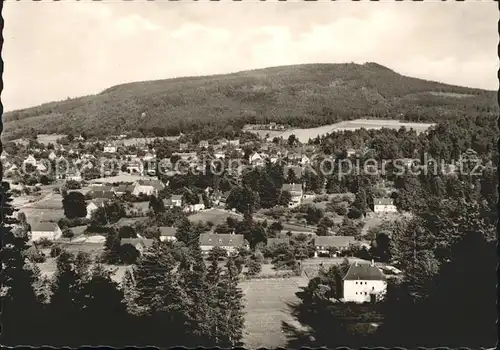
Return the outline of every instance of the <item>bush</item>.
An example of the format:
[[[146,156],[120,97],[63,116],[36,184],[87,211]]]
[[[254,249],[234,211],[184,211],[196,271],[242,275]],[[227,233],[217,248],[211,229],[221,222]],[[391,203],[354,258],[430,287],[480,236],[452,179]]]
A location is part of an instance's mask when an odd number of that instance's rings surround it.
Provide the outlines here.
[[[352,207],[347,214],[350,219],[357,219],[361,218],[362,214],[362,212],[357,208],[356,207]]]
[[[43,237],[37,242],[37,245],[41,248],[47,248],[52,246],[53,244],[53,242],[48,239],[49,238]]]
[[[262,270],[262,266],[260,262],[256,260],[252,259],[251,259],[246,263],[248,270],[246,273],[247,278],[248,277],[252,277],[258,275]]]
[[[50,255],[53,259],[54,258],[58,256],[59,256],[62,251],[62,248],[58,245],[53,245],[50,251]]]
[[[38,249],[34,246],[33,247],[26,251],[26,258],[30,261],[34,263],[42,263],[46,261],[46,258],[44,254]]]
[[[348,212],[347,208],[344,206],[343,206],[340,205],[335,208],[335,213],[341,216],[345,216]]]

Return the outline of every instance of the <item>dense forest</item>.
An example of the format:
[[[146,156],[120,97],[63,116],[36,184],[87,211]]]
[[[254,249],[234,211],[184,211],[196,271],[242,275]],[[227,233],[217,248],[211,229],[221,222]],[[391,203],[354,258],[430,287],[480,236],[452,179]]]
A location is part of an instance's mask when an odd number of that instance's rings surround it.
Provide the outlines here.
[[[313,127],[361,117],[394,118],[412,121],[434,121],[451,120],[461,116],[494,116],[498,109],[495,92],[449,85],[404,76],[375,63],[360,64],[345,64],[312,64],[276,67],[214,76],[191,77],[131,83],[115,86],[95,95],[44,104],[36,107],[5,113],[3,117],[4,125],[4,138],[11,139],[35,133],[86,133],[90,135],[104,135],[131,132],[160,136],[203,130],[213,135],[230,126],[239,131],[245,123],[264,123],[273,121],[301,127]]]

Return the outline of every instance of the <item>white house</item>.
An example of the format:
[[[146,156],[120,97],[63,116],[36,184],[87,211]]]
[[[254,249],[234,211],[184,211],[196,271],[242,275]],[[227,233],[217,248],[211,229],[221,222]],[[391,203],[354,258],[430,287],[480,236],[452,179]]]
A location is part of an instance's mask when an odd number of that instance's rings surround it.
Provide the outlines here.
[[[169,207],[182,207],[182,195],[172,195],[170,199],[165,200],[165,205]]]
[[[289,207],[294,207],[300,205],[304,196],[303,190],[301,184],[283,184],[281,190],[284,191],[288,191],[291,195],[291,200],[289,203]]]
[[[162,190],[165,187],[163,183],[159,180],[139,180],[134,183],[134,188],[132,192],[133,195],[137,196],[141,194],[148,195],[148,196],[153,195],[158,195],[158,192]]]
[[[348,248],[350,245],[355,243],[356,241],[354,236],[314,236],[314,246],[315,248],[314,257],[318,257],[320,255],[331,255],[335,258],[339,252]]]
[[[237,234],[214,234],[202,233],[199,238],[200,246],[203,253],[208,253],[213,247],[217,246],[222,248],[226,250],[229,254],[236,251],[239,248],[248,248],[248,245],[245,240],[243,235]]]
[[[82,181],[82,177],[80,172],[77,170],[70,170],[66,175],[66,180],[70,180],[80,182]]]
[[[209,142],[206,140],[201,140],[199,143],[199,147],[202,148],[208,148],[209,146]]]
[[[228,141],[229,145],[236,147],[238,147],[240,144],[240,140],[238,139],[233,139],[235,140],[230,140]]]
[[[62,236],[62,231],[56,223],[52,222],[37,222],[31,226],[31,240],[34,242],[39,240],[45,238],[52,241],[58,239]]]
[[[29,155],[23,162],[25,164],[30,164],[35,167],[37,166],[37,161],[33,155]]]
[[[256,166],[260,166],[264,164],[264,161],[261,155],[256,152],[253,153],[253,154],[249,156],[249,163]]]
[[[302,155],[300,162],[301,165],[306,165],[310,164],[310,158],[305,155]]]
[[[360,303],[380,300],[385,295],[387,288],[387,283],[386,278],[380,269],[374,265],[373,260],[370,264],[365,263],[363,264],[355,263],[350,266],[343,279],[343,298],[345,302],[355,302]]]
[[[392,213],[396,213],[397,209],[395,205],[394,206],[394,201],[390,198],[375,198],[374,201],[374,213],[379,214]]]
[[[86,209],[87,209],[87,213],[86,217],[87,219],[91,219],[92,215],[99,207],[103,207],[104,205],[108,200],[109,199],[103,198],[96,198],[94,199],[88,203]]]
[[[117,150],[116,146],[113,145],[108,143],[105,147],[104,145],[104,153],[116,153]]]
[[[225,157],[225,153],[223,152],[215,152],[214,155],[215,158],[220,159],[224,159]]]

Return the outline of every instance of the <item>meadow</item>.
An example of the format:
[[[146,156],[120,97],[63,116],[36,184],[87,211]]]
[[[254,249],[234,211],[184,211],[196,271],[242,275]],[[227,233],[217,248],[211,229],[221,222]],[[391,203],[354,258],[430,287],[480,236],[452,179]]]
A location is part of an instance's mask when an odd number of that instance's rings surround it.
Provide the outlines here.
[[[404,122],[396,120],[370,119],[355,119],[357,120],[343,121],[338,123],[326,125],[320,127],[310,128],[297,128],[284,131],[254,130],[247,129],[248,131],[256,134],[264,138],[267,136],[269,141],[276,137],[281,137],[287,140],[289,136],[293,134],[303,143],[307,143],[311,139],[330,133],[349,130],[355,130],[363,128],[368,129],[380,129],[384,128],[397,129],[404,127],[408,129],[413,129],[418,133],[423,132],[435,124],[429,123],[416,123]]]

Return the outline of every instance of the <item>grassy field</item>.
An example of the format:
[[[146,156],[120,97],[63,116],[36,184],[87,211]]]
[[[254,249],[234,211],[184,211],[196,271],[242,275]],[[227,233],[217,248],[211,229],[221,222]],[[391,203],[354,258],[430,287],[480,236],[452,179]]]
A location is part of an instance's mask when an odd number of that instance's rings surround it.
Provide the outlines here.
[[[209,221],[213,222],[215,226],[222,223],[225,223],[227,218],[230,217],[240,220],[243,218],[242,215],[225,210],[221,209],[209,209],[189,216],[189,220],[192,222]]]
[[[355,119],[357,120],[346,121],[314,128],[303,128],[291,129],[284,131],[252,130],[247,131],[258,134],[261,137],[265,137],[269,134],[268,139],[272,139],[275,137],[283,137],[283,139],[287,139],[290,135],[294,134],[302,143],[306,143],[310,139],[323,135],[337,131],[354,130],[362,128],[369,129],[376,129],[387,128],[398,129],[403,126],[408,129],[412,128],[418,133],[425,131],[434,124],[426,123],[413,123],[403,122],[396,120],[383,120],[361,119]]]
[[[48,145],[49,143],[56,144],[56,140],[65,136],[67,136],[63,134],[38,134],[37,137],[37,141],[45,145]]]
[[[300,327],[290,314],[290,310],[287,303],[294,303],[299,301],[295,294],[299,290],[300,286],[306,286],[308,282],[307,278],[297,277],[295,278],[254,280],[241,282],[240,286],[244,294],[246,315],[245,322],[244,347],[251,349],[255,349],[261,347],[271,348],[286,347],[286,337],[283,333],[281,327],[283,321]]]

